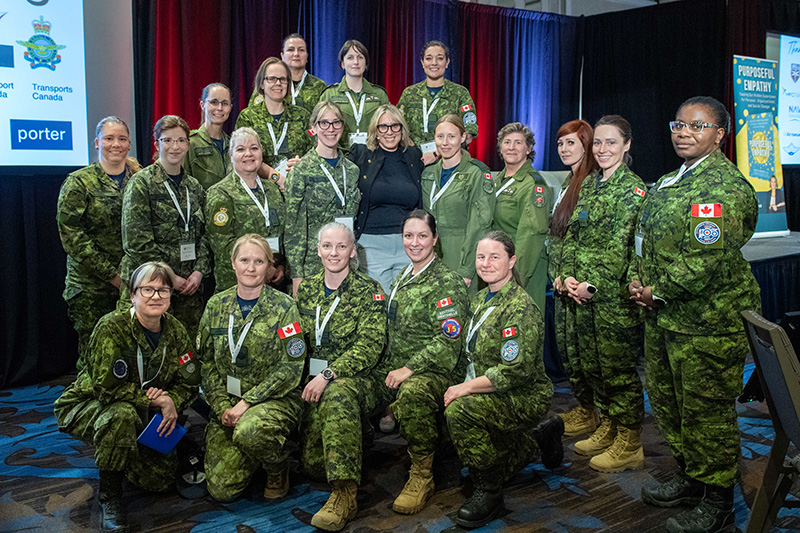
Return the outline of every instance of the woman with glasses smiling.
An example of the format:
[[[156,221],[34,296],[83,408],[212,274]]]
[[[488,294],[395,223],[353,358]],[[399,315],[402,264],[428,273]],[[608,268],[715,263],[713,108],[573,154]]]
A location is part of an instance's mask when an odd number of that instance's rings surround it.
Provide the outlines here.
[[[212,83],[205,87],[202,92],[200,106],[203,116],[203,124],[197,129],[190,132],[190,148],[186,158],[186,166],[188,173],[200,182],[205,190],[221,180],[230,172],[231,166],[229,155],[229,136],[222,130],[224,123],[228,120],[232,106],[230,89],[222,83]]]
[[[397,108],[390,104],[384,104],[377,109],[370,122],[366,145],[353,145],[347,157],[359,166],[358,186],[361,192],[361,201],[358,212],[356,227],[356,235],[365,252],[368,275],[379,282],[385,291],[389,291],[393,279],[402,272],[408,261],[404,250],[402,236],[402,224],[409,212],[422,207],[421,186],[421,174],[423,167],[420,161],[421,151],[411,143],[407,125],[403,116]]]
[[[263,102],[255,103],[241,111],[236,122],[236,128],[251,127],[257,132],[261,140],[263,152],[263,163],[258,172],[260,177],[273,179],[283,192],[288,170],[314,145],[306,129],[309,117],[308,112],[301,107],[287,103],[286,98],[291,78],[291,71],[286,63],[275,57],[264,59],[256,74],[254,88],[263,98]]]

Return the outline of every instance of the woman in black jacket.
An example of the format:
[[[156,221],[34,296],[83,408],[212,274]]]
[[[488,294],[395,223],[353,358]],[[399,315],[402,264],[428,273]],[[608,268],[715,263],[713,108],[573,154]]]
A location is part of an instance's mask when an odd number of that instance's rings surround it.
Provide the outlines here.
[[[388,293],[393,279],[408,265],[408,259],[403,248],[402,225],[408,213],[422,207],[421,184],[421,174],[423,166],[420,160],[421,152],[411,141],[406,123],[401,112],[393,105],[386,104],[379,107],[370,122],[366,145],[352,145],[348,158],[359,166],[358,185],[362,195],[356,225],[356,236],[365,253],[367,274],[381,284],[384,290]]]

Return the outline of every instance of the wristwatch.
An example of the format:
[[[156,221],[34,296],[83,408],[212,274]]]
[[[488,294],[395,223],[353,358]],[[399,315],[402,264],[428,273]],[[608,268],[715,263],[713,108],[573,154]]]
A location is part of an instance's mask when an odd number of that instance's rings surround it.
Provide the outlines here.
[[[278,182],[280,178],[280,174],[278,172],[274,172],[270,175],[270,179],[275,182],[277,183]]]
[[[334,376],[334,375],[333,371],[329,368],[324,368],[320,373],[325,380],[329,381],[333,380]]]

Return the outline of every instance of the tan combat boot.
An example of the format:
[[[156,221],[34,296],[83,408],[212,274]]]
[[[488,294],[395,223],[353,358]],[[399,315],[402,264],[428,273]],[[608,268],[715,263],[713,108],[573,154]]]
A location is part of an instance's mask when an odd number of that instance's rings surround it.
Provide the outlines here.
[[[288,464],[284,469],[277,473],[267,472],[267,479],[264,490],[264,497],[267,499],[279,499],[284,497],[288,493],[289,487],[289,477]]]
[[[565,413],[558,414],[564,421],[564,436],[575,436],[593,432],[595,431],[599,423],[597,409],[593,406],[586,407],[584,406],[579,406]]]
[[[311,525],[323,530],[330,531],[339,531],[345,526],[347,522],[356,516],[357,512],[357,502],[356,500],[357,488],[356,482],[352,480],[334,480],[332,483],[332,490],[331,495],[325,505],[312,517]]]
[[[434,455],[422,456],[409,452],[412,462],[409,475],[409,479],[401,492],[395,500],[393,504],[394,511],[403,514],[414,514],[422,510],[427,502],[434,493],[434,482],[432,472],[433,459]]]
[[[635,430],[619,425],[617,428],[617,433],[613,443],[605,452],[595,456],[590,460],[589,465],[592,469],[602,472],[610,473],[623,471],[629,469],[642,469],[644,466],[644,457],[643,450],[640,439],[641,432],[641,428]]]
[[[617,433],[617,425],[612,419],[606,416],[601,416],[601,424],[589,438],[575,443],[574,449],[577,454],[588,456],[594,456],[602,453],[613,444],[615,438]]]

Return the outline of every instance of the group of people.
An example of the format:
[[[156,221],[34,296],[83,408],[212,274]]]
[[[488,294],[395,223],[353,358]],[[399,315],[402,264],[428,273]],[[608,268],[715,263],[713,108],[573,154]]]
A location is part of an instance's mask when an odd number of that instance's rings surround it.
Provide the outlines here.
[[[180,412],[199,396],[211,408],[205,435],[205,470],[209,494],[220,502],[239,498],[260,468],[267,472],[265,498],[282,498],[290,490],[287,439],[299,429],[300,465],[305,474],[331,483],[331,497],[311,522],[322,530],[341,530],[355,515],[365,439],[377,418],[386,432],[398,425],[411,459],[409,479],[392,506],[403,515],[420,512],[433,492],[433,456],[451,440],[476,489],[458,511],[456,521],[467,528],[485,525],[503,508],[502,484],[536,457],[551,469],[562,463],[561,435],[589,435],[574,446],[601,473],[642,468],[643,386],[636,367],[644,340],[646,381],[653,413],[680,467],[674,479],[642,491],[643,501],[657,506],[692,506],[666,523],[672,532],[727,531],[734,525],[733,492],[739,457],[735,408],[747,347],[738,311],[760,307],[758,286],[739,250],[754,232],[758,206],[754,190],[719,148],[731,126],[725,107],[709,96],[686,100],[669,126],[675,151],[686,163],[650,188],[630,169],[631,126],[622,116],[606,115],[594,125],[576,119],[560,127],[556,149],[571,173],[556,192],[532,166],[534,135],[523,123],[507,124],[496,137],[505,168],[494,174],[465,150],[478,131],[474,104],[466,88],[445,79],[450,50],[440,41],[427,42],[420,57],[427,79],[407,88],[394,107],[383,89],[363,78],[370,56],[361,42],[348,40],[339,52],[343,81],[328,87],[305,70],[309,52],[301,35],[286,37],[280,57],[267,58],[258,69],[249,106],[241,112],[230,137],[222,130],[232,108],[231,90],[219,82],[206,86],[200,99],[204,123],[195,131],[177,115],[162,116],[153,129],[157,160],[145,169],[129,156],[130,134],[124,120],[108,116],[96,126],[97,163],[68,175],[59,196],[57,221],[68,260],[65,300],[79,337],[78,378],[55,404],[60,429],[93,445],[100,476],[101,530],[128,531],[121,499],[123,477],[151,490],[166,490],[177,460],[137,445],[136,438],[154,412],[161,412],[160,435],[173,432]],[[558,417],[546,418],[554,391],[543,367],[544,311],[548,277],[554,288],[556,338],[578,406]]]

